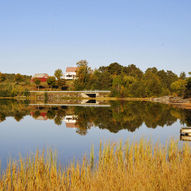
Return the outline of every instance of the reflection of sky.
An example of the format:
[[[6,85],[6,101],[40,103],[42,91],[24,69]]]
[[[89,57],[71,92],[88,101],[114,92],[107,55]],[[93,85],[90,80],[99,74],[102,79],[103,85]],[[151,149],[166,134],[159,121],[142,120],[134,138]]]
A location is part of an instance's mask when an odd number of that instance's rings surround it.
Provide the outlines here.
[[[23,156],[26,156],[27,153],[35,152],[36,149],[49,148],[56,149],[58,152],[58,158],[60,162],[64,164],[68,162],[75,157],[80,159],[84,153],[89,153],[92,143],[95,148],[95,154],[97,154],[99,149],[100,139],[104,142],[112,142],[120,140],[126,141],[124,140],[137,141],[143,137],[155,142],[157,141],[163,144],[171,137],[174,137],[175,139],[179,139],[179,131],[181,126],[179,121],[170,126],[158,127],[156,129],[148,128],[144,124],[133,133],[126,130],[122,130],[117,133],[112,133],[107,130],[103,130],[96,127],[92,127],[84,137],[76,133],[76,129],[72,128],[66,128],[65,123],[60,126],[55,125],[53,120],[40,121],[34,119],[30,116],[26,116],[25,118],[18,123],[14,118],[7,117],[6,121],[0,123],[0,158],[2,162],[2,168],[4,168],[9,157],[14,159],[18,159],[19,153]]]

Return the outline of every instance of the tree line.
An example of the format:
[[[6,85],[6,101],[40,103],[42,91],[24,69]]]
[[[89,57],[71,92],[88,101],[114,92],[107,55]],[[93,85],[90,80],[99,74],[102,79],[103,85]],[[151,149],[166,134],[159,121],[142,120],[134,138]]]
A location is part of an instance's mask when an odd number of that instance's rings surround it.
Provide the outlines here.
[[[170,95],[183,96],[186,98],[191,97],[191,77],[186,77],[186,73],[182,72],[179,76],[173,72],[169,70],[165,71],[166,70],[159,70],[155,67],[149,68],[144,72],[136,66],[137,65],[132,64],[128,66],[122,66],[116,62],[112,63],[108,66],[102,66],[97,69],[93,70],[88,66],[88,62],[86,60],[82,60],[77,63],[78,70],[77,71],[77,77],[74,82],[74,89],[77,90],[85,90],[83,89],[90,90],[111,90],[111,96],[120,97],[146,97],[159,96]],[[188,75],[191,75],[190,71]]]
[[[0,97],[8,97],[23,96],[27,97],[30,96],[30,90],[34,89],[34,85],[37,89],[43,88],[56,89],[62,89],[62,90],[67,88],[65,85],[65,80],[61,78],[63,74],[62,70],[61,69],[57,69],[54,73],[54,76],[49,76],[46,82],[41,82],[40,79],[36,78],[35,78],[33,82],[31,80],[32,76],[28,75],[17,74],[13,74],[1,73],[0,71]]]
[[[88,66],[88,62],[86,60],[82,60],[77,63],[77,77],[74,81],[69,80],[65,80],[62,78],[63,74],[62,70],[60,69],[55,70],[54,75],[49,77],[46,82],[42,82],[37,78],[35,79],[33,84],[38,88],[45,88],[63,90],[111,90],[111,96],[118,97],[142,97],[163,96],[167,95],[180,96],[186,98],[191,98],[191,77],[187,77],[185,72],[182,72],[179,76],[173,72],[169,70],[159,70],[155,67],[149,68],[144,72],[139,68],[133,64],[127,66],[123,66],[116,62],[112,63],[108,66],[103,66],[93,70]],[[0,97],[4,97],[15,96],[20,95],[29,96],[29,90],[32,90],[31,76],[24,75],[18,74],[6,74],[0,73]],[[187,73],[191,76],[191,71]]]
[[[14,97],[19,95],[22,96],[29,96],[29,90],[31,85],[30,84],[31,76],[27,75],[15,74],[11,74],[1,73],[0,71],[0,97]]]

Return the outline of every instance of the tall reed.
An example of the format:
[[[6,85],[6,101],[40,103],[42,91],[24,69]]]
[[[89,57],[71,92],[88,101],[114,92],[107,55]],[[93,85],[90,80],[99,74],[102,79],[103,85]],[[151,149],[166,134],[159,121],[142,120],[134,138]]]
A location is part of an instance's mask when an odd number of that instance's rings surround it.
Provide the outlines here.
[[[57,160],[50,150],[47,154],[36,152],[35,156],[27,157],[25,160],[21,158],[18,162],[13,161],[8,164],[7,168],[1,176],[0,179],[0,190],[13,190],[17,191],[28,190],[44,190],[83,191],[125,191],[129,190],[134,191],[166,191],[186,191],[191,190],[191,150],[189,144],[185,144],[180,149],[177,142],[172,140],[166,146],[154,145],[141,139],[141,142],[131,144],[127,142],[123,146],[122,143],[116,144],[105,144],[103,147],[101,143],[100,145],[99,159],[96,162],[94,156],[94,151],[91,152],[90,159],[84,157],[81,163],[75,161],[65,168],[57,167]]]

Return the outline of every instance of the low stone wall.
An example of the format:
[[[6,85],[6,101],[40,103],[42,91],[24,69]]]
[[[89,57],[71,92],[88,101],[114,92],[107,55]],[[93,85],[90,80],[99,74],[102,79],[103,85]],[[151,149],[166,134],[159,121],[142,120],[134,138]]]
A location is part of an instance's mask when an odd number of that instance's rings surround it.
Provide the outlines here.
[[[92,97],[88,97],[90,96],[86,95],[86,93],[80,92],[47,92],[49,91],[45,92],[39,92],[41,91],[37,92],[33,92],[31,93],[31,97],[36,100],[44,100],[51,101],[65,99],[82,99],[84,98],[88,99],[92,99]],[[96,97],[108,97],[109,95],[109,93],[103,93],[98,92],[100,93],[95,93],[96,95]],[[95,94],[93,93],[87,93],[90,94]]]

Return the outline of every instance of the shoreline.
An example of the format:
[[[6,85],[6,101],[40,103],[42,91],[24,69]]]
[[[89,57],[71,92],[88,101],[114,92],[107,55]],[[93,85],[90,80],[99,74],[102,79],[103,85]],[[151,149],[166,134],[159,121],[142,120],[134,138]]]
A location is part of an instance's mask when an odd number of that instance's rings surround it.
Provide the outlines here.
[[[90,99],[94,100],[107,101],[143,101],[157,103],[165,104],[180,108],[185,109],[191,109],[191,99],[188,100],[190,101],[183,99],[181,99],[181,102],[175,102],[177,101],[171,102],[169,98],[171,97],[169,96],[165,96],[163,97],[150,97],[146,98],[128,97],[121,98],[115,97],[105,97],[89,98]],[[27,97],[21,96],[17,96],[19,97],[0,97],[0,100],[6,99],[11,100],[26,101],[24,100],[34,101],[35,99],[31,97],[25,98]],[[77,97],[67,97],[65,98],[63,97],[60,99],[65,100],[63,99],[70,100],[88,100],[88,98]],[[168,98],[169,100],[165,101],[164,100],[163,101],[164,97]],[[172,98],[176,99],[179,97],[174,97]]]

